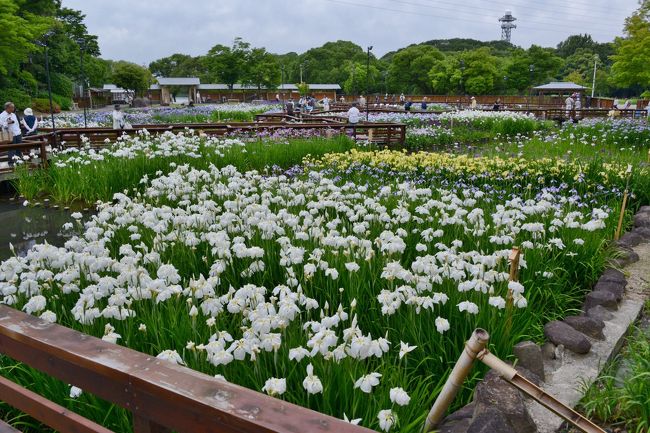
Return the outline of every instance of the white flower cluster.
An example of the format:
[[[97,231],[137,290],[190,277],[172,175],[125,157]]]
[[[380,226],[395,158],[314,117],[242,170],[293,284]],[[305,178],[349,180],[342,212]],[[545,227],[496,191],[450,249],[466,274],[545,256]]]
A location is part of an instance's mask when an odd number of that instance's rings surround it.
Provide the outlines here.
[[[67,241],[62,249],[48,244],[34,246],[25,257],[14,257],[0,264],[0,301],[54,322],[62,312],[83,324],[105,323],[103,339],[115,343],[122,338],[107,321],[132,321],[141,333],[149,332],[138,318],[141,312],[187,303],[187,321],[204,321],[213,334],[205,341],[186,345],[214,366],[255,359],[262,352],[270,352],[296,362],[309,358],[303,388],[310,394],[323,393],[324,385],[311,362],[380,359],[390,352],[400,359],[416,348],[407,343],[391,344],[390,337],[399,342],[399,335],[371,335],[359,326],[356,290],[372,280],[378,291],[358,301],[388,317],[405,309],[414,315],[426,314],[439,334],[450,330],[450,322],[440,315],[451,298],[457,311],[477,315],[480,308],[503,309],[509,292],[518,308],[527,306],[522,284],[508,282],[508,249],[517,242],[526,249],[559,252],[580,243],[562,241],[564,235],[602,228],[608,211],[595,209],[587,213],[578,212],[565,197],[548,194],[536,200],[515,198],[499,202],[479,190],[448,191],[395,182],[378,191],[351,182],[339,183],[315,171],[304,177],[264,176],[256,172],[241,173],[232,167],[199,170],[182,165],[167,175],[145,181],[144,193],[133,198],[116,193],[112,204],[101,205],[98,214],[85,224],[84,233]],[[381,374],[373,371],[355,380],[354,387],[367,394],[380,385]],[[270,377],[261,389],[271,395],[282,395],[287,389],[286,379]],[[300,330],[304,342],[297,347],[286,347],[284,332],[291,326]],[[385,409],[378,416],[381,429],[388,430],[398,421],[394,412]],[[392,388],[389,397],[395,405],[409,405],[410,398],[404,389]],[[183,357],[171,347],[157,355],[160,360],[183,364]],[[187,263],[202,263],[207,272],[187,272]],[[157,151],[165,152],[166,135],[161,136]],[[281,284],[265,285],[270,272]],[[138,136],[130,142],[130,148],[140,146]],[[457,237],[476,239],[470,246]],[[72,305],[69,311],[55,310],[62,305]],[[188,135],[188,147],[194,143],[194,136]]]

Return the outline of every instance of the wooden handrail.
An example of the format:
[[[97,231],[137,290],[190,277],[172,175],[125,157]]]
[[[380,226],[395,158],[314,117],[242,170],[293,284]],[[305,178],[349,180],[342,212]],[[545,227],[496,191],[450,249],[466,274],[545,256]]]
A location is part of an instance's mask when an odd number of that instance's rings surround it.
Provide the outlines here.
[[[50,323],[0,304],[0,352],[12,358],[133,412],[135,433],[149,432],[226,433],[307,433],[311,432],[364,433],[372,430],[350,424],[338,419],[226,382],[178,365],[54,324]],[[68,417],[68,413],[47,415],[45,423],[51,425],[55,418]]]

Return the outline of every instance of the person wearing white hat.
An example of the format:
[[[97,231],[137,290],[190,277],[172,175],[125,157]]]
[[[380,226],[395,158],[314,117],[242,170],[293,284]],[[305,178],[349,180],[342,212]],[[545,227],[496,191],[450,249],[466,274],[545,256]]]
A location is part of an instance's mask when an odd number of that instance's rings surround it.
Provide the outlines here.
[[[477,107],[477,102],[474,96],[472,96],[471,99],[471,104],[470,106],[472,110],[476,109]]]
[[[21,125],[24,130],[24,136],[29,136],[37,134],[38,125],[38,121],[31,108],[26,108],[23,113],[24,115],[21,121]]]

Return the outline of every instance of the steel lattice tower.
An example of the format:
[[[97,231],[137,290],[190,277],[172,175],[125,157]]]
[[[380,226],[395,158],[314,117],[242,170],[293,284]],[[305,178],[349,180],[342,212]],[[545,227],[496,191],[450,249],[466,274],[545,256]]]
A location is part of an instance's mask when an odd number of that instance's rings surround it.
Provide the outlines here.
[[[502,33],[501,34],[501,39],[510,43],[511,39],[511,33],[513,29],[517,27],[514,23],[516,20],[511,11],[506,11],[504,16],[500,18]]]

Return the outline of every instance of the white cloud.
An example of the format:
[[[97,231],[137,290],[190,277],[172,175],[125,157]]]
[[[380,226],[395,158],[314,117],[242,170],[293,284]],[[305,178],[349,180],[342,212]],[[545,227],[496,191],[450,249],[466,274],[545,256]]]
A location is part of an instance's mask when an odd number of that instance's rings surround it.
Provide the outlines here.
[[[458,37],[485,40],[500,39],[498,19],[507,8],[518,18],[512,38],[513,43],[526,47],[531,45],[554,46],[571,34],[590,33],[597,41],[606,42],[621,34],[624,18],[637,8],[637,0],[617,0],[615,8],[609,0],[576,0],[566,3],[561,0],[505,0],[495,1],[467,0],[461,3],[456,0],[63,0],[64,6],[81,10],[87,15],[86,22],[91,33],[98,35],[103,57],[129,60],[141,64],[178,52],[194,55],[203,54],[217,43],[229,45],[237,35],[255,46],[263,46],[275,53],[301,52],[329,41],[350,40],[362,46],[373,45],[377,56],[410,44],[429,40]]]

